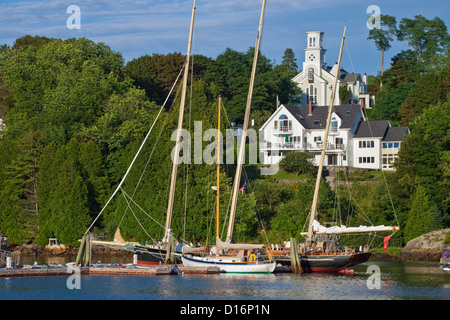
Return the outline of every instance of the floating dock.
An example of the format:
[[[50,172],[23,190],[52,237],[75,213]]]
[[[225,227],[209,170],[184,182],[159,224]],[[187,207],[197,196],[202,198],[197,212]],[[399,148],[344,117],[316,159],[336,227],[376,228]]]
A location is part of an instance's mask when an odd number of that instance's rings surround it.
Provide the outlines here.
[[[172,275],[183,274],[217,274],[221,272],[218,267],[207,267],[197,268],[178,266],[149,266],[143,267],[132,265],[107,265],[95,266],[81,267],[79,269],[81,275],[119,275],[142,276]],[[33,267],[28,267],[12,269],[0,269],[0,277],[16,277],[39,276],[67,276],[72,274],[76,271],[74,266],[49,267],[43,266],[31,266]]]

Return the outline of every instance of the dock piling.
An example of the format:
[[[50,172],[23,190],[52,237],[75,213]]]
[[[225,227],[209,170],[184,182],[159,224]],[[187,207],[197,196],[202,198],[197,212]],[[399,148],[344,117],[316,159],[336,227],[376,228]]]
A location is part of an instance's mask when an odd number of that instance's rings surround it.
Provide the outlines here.
[[[294,273],[301,273],[301,267],[300,260],[298,254],[297,246],[297,242],[295,238],[291,238],[290,241],[290,245],[291,265],[291,272]]]

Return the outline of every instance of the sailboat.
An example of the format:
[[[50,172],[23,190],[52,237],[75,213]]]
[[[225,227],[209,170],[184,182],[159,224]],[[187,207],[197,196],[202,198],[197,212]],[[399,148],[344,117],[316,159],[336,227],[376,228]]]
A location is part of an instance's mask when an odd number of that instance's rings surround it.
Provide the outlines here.
[[[322,174],[327,142],[336,91],[345,36],[346,27],[345,26],[342,38],[339,56],[338,65],[333,88],[326,126],[323,144],[316,181],[312,206],[311,206],[308,232],[300,233],[307,238],[301,251],[297,251],[302,272],[327,273],[354,273],[349,268],[361,263],[365,262],[370,258],[371,254],[367,246],[362,246],[358,248],[353,248],[342,246],[340,239],[340,234],[347,233],[377,232],[382,231],[392,231],[395,233],[400,227],[380,226],[373,226],[347,227],[343,226],[325,227],[321,225],[317,220],[317,208],[320,184],[322,178]],[[290,248],[283,248],[285,249],[271,251],[271,254],[279,264],[291,266],[291,261]]]
[[[232,202],[227,235],[227,239],[224,243],[219,236],[219,194],[220,146],[217,147],[217,168],[216,223],[216,245],[214,249],[205,254],[205,248],[192,248],[188,246],[183,246],[182,253],[182,261],[184,266],[193,267],[218,266],[221,272],[246,273],[271,273],[275,270],[276,264],[270,255],[262,260],[259,256],[260,251],[265,246],[261,244],[252,244],[232,243],[232,236],[238,196],[240,180],[245,150],[245,139],[248,126],[255,75],[259,50],[265,6],[266,0],[263,1],[257,40],[256,44],[251,77],[245,113],[243,129],[240,144],[237,167],[234,180],[232,192]],[[220,97],[219,100],[219,125],[218,129],[220,133]]]
[[[159,264],[162,262],[180,262],[179,255],[175,255],[175,246],[176,242],[172,235],[171,228],[172,215],[175,193],[176,180],[178,168],[178,160],[177,156],[180,151],[180,145],[186,95],[189,68],[189,64],[191,52],[192,38],[196,6],[196,0],[194,0],[193,4],[187,52],[184,68],[184,73],[182,91],[179,113],[177,133],[172,170],[171,180],[165,227],[165,234],[161,244],[156,246],[152,246],[136,247],[137,261],[138,264]]]
[[[181,262],[179,255],[175,255],[176,247],[176,241],[173,236],[171,230],[172,213],[174,200],[176,180],[178,165],[177,157],[174,157],[171,180],[169,198],[166,217],[165,230],[165,234],[162,242],[151,245],[125,241],[120,233],[120,228],[118,227],[114,236],[114,241],[106,241],[92,240],[92,244],[116,247],[123,247],[134,252],[137,258],[135,262],[138,264],[153,265],[157,265],[170,262],[173,263]],[[196,6],[196,0],[194,0],[192,10],[188,45],[185,63],[178,77],[179,77],[184,68],[183,83],[178,122],[177,137],[175,147],[175,155],[179,154],[185,103],[189,68],[189,63],[191,52],[192,38],[195,14]],[[155,123],[164,107],[165,102],[150,130],[141,145],[127,171],[112,195],[85,233],[85,236],[93,226],[102,213],[118,191],[122,191],[128,204],[129,200],[133,200],[123,191],[122,186],[129,172],[151,132]],[[178,79],[177,79],[169,94],[168,99]]]
[[[204,247],[198,247],[182,246],[182,262],[184,266],[191,267],[196,267],[215,266],[219,267],[221,272],[234,273],[272,273],[276,265],[273,259],[260,259],[259,254],[264,245],[258,244],[230,244],[221,241],[219,234],[219,217],[220,175],[220,140],[217,138],[217,169],[216,202],[216,246],[212,248]],[[221,100],[219,97],[218,110],[218,138],[220,135],[220,112]]]

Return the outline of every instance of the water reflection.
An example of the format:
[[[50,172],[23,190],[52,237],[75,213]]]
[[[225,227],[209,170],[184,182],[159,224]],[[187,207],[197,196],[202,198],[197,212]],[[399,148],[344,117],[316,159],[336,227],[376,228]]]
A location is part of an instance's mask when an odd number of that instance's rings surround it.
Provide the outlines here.
[[[287,300],[349,300],[410,299],[450,299],[450,274],[445,273],[432,263],[413,263],[390,261],[370,262],[355,267],[355,275],[309,274],[230,274],[163,276],[131,276],[87,275],[81,277],[81,290],[69,290],[66,285],[67,277],[0,278],[0,300],[5,298],[10,299],[136,299],[167,300],[264,300],[268,299]],[[380,289],[371,289],[366,285],[371,274],[366,272],[371,263],[380,266]]]

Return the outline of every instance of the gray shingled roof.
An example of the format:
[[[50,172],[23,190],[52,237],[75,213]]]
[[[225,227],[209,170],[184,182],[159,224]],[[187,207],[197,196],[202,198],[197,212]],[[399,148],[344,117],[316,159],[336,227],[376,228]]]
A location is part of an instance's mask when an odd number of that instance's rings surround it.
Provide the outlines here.
[[[390,122],[387,120],[381,120],[377,121],[369,121],[361,122],[358,127],[355,133],[354,138],[372,138],[376,137],[383,138],[385,135],[387,131],[390,126]]]
[[[387,132],[383,140],[384,141],[403,141],[407,134],[409,134],[409,128],[407,127],[390,127]]]
[[[304,128],[309,129],[325,129],[329,106],[312,106],[312,115],[309,115],[309,106],[300,106],[284,105],[287,110],[297,119]],[[346,105],[333,106],[333,110],[342,120],[340,128],[351,128],[352,124],[357,112],[361,109],[360,105],[352,105],[348,104]]]

